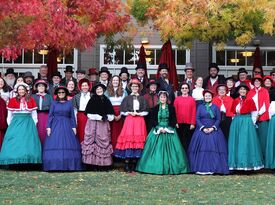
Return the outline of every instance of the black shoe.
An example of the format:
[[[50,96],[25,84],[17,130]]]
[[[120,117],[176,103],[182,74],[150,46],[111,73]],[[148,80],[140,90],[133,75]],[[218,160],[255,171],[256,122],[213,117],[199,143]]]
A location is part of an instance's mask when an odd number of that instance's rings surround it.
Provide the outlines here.
[[[131,171],[129,164],[130,163],[125,163],[124,167],[124,171],[128,173],[132,172]]]

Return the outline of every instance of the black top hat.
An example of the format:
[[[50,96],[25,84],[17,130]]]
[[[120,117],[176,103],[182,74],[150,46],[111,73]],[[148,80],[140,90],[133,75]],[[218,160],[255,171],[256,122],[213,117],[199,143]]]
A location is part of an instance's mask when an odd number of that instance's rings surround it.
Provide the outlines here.
[[[231,75],[229,78],[228,76],[225,80],[225,81],[230,80],[234,82],[234,79]]]
[[[242,87],[246,89],[248,92],[250,90],[246,83],[243,82],[241,83],[240,84],[236,89],[236,93],[238,93],[240,88],[242,88]]]
[[[8,68],[6,71],[5,76],[8,76],[6,75],[11,74],[16,75],[16,73],[15,73],[13,68]]]
[[[34,75],[33,77],[32,72],[28,71],[26,73],[25,71],[23,78],[25,78],[30,77],[34,79]]]
[[[248,74],[247,70],[244,68],[239,68],[238,73],[238,77],[240,73],[244,73]]]
[[[153,79],[149,79],[149,81],[147,85],[146,84],[146,88],[149,88],[152,84],[153,86],[153,84],[157,86],[157,89],[159,87],[159,83],[155,81],[157,80]]]
[[[104,92],[106,91],[106,86],[103,84],[99,82],[100,83],[95,84],[92,88],[92,90],[91,90],[94,95],[96,93],[96,89],[99,87],[103,87],[101,88],[105,91]]]
[[[86,71],[84,70],[77,70],[76,73],[86,74]]]
[[[145,71],[146,67],[146,64],[142,63],[138,63],[135,69],[135,70],[140,69],[144,69]]]
[[[74,71],[73,72],[73,67],[71,66],[66,66],[64,72],[67,73],[65,72],[69,72],[73,73]]]
[[[219,73],[219,68],[217,63],[210,63],[208,69],[209,70],[212,68],[216,68]]]
[[[52,76],[52,77],[57,76],[60,78],[62,78],[62,76],[59,71],[57,71],[53,73]]]
[[[160,65],[159,63],[158,71],[162,71],[160,70],[165,69],[169,71],[168,65],[165,63],[161,63]]]
[[[108,74],[109,76],[110,74],[110,73],[107,67],[101,67],[100,72],[99,70],[99,75],[104,72]]]
[[[126,73],[128,76],[128,78],[130,74],[129,73],[127,67],[122,67],[120,72],[119,75],[120,77],[122,73]]]

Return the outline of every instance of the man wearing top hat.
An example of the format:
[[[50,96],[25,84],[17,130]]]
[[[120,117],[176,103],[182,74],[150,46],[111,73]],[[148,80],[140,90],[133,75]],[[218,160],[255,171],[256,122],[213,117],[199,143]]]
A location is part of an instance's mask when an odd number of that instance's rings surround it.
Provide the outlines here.
[[[111,75],[107,67],[101,67],[101,68],[99,72],[99,82],[107,87],[109,80]]]
[[[80,80],[85,78],[86,76],[86,71],[84,70],[77,70],[76,72],[77,82],[77,84]]]
[[[216,89],[219,84],[225,84],[225,77],[222,75],[218,75],[219,72],[219,68],[217,64],[215,63],[210,63],[210,64],[208,68],[209,72],[209,76],[205,78],[203,84],[203,88],[211,91],[216,97],[217,93]]]
[[[140,92],[140,93],[142,96],[146,94],[146,86],[148,82],[148,76],[145,75],[146,71],[145,73],[146,66],[145,64],[139,63],[138,63],[135,69],[136,71],[136,73],[130,77],[132,78],[130,79],[137,79],[142,83],[143,87],[143,88]]]
[[[54,94],[55,89],[60,86],[64,86],[62,83],[61,85],[61,81],[62,77],[59,71],[57,71],[52,74],[52,79],[49,86],[49,91],[48,89],[49,94],[53,96]]]
[[[156,82],[159,84],[159,91],[167,91],[169,95],[169,100],[171,105],[172,103],[172,106],[175,99],[175,93],[174,95],[173,85],[170,83],[169,78],[169,73],[168,75],[169,69],[166,63],[163,63],[159,64],[159,66],[158,71],[160,75]]]
[[[89,68],[88,73],[89,80],[92,86],[93,86],[97,83],[97,79],[98,73],[96,68]]]
[[[65,85],[66,86],[68,82],[68,81],[73,80],[74,84],[75,82],[75,87],[77,87],[77,82],[76,78],[73,77],[73,72],[74,74],[73,67],[71,66],[66,66],[65,71],[64,69],[65,77],[61,80],[61,84]]]
[[[120,79],[121,77],[122,85],[123,89],[127,91],[128,95],[129,95],[131,91],[128,89],[127,85],[130,79],[130,75],[127,68],[126,67],[122,67],[120,72],[119,75]]]
[[[248,87],[250,90],[254,88],[254,87],[251,82],[248,78],[248,73],[246,69],[244,68],[239,68],[238,75],[238,80],[235,84],[235,88],[237,88],[241,83],[245,83]]]
[[[6,82],[9,87],[13,88],[16,78],[17,74],[16,76],[16,73],[15,73],[13,68],[9,68],[6,70],[5,77],[6,78],[4,78]]]
[[[192,63],[186,63],[185,70],[184,68],[185,74],[185,78],[182,83],[187,83],[189,85],[190,89],[190,95],[192,91],[195,87],[195,85],[196,79],[195,81],[194,73],[195,69],[193,68]]]

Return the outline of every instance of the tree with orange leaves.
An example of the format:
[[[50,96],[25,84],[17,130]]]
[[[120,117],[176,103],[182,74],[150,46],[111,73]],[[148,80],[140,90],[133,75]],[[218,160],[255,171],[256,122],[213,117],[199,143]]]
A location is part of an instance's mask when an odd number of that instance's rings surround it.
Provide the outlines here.
[[[236,44],[245,46],[247,44],[257,35],[265,34],[274,35],[275,26],[275,2],[271,0],[183,0],[133,0],[132,7],[132,14],[140,21],[152,20],[154,22],[155,28],[159,30],[162,38],[164,42],[171,38],[175,40],[178,45],[183,45],[189,47],[192,45],[192,41],[197,39],[201,41],[212,42],[218,45],[222,45],[229,40],[235,40]]]

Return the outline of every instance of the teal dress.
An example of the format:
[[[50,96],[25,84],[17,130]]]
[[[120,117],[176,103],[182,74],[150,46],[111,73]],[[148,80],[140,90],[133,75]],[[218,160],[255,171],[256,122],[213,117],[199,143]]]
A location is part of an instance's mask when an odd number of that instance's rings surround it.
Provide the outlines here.
[[[42,163],[41,155],[41,146],[36,126],[31,115],[31,111],[27,113],[15,113],[5,135],[2,147],[0,154],[0,165],[19,164],[31,164]]]
[[[265,168],[274,169],[275,169],[275,114],[271,117],[268,130],[267,138],[267,142],[265,158]]]
[[[186,155],[184,150],[182,146],[176,131],[174,127],[169,126],[169,118],[171,118],[171,114],[175,118],[174,107],[171,106],[170,110],[167,105],[165,109],[157,106],[157,116],[157,120],[158,124],[152,129],[147,137],[145,145],[142,156],[138,162],[136,170],[140,172],[154,174],[180,174],[189,172],[188,165]],[[160,133],[159,128],[165,128],[167,133]],[[168,113],[169,111],[173,113]]]

